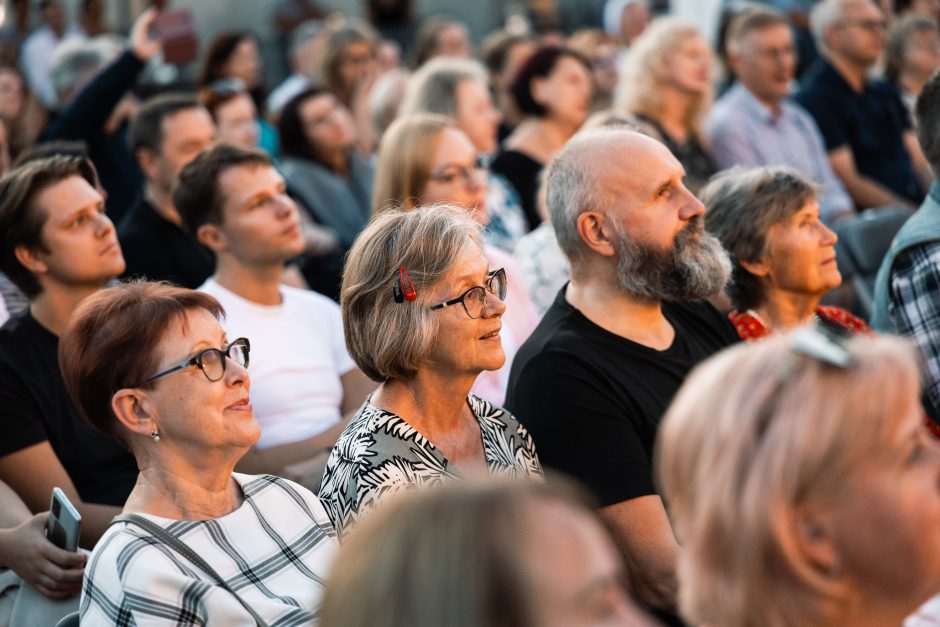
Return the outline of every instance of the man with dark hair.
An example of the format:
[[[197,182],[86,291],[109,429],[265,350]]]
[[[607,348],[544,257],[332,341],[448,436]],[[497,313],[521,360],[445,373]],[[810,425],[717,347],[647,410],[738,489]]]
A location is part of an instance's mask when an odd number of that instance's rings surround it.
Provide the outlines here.
[[[315,491],[325,458],[351,415],[375,386],[357,368],[346,351],[339,309],[335,302],[317,293],[280,284],[286,262],[303,252],[305,245],[297,206],[286,193],[286,183],[264,153],[221,144],[201,154],[183,169],[173,199],[187,228],[216,255],[215,274],[199,288],[217,299],[226,310],[225,326],[228,334],[252,339],[252,403],[263,434],[254,449],[241,460],[239,468],[245,472],[289,475]]]
[[[873,329],[910,337],[918,347],[924,359],[925,406],[930,417],[940,424],[940,183],[934,182],[919,209],[900,229],[883,261],[876,279],[871,325]],[[916,102],[915,110],[917,134],[920,145],[935,175],[940,175],[940,71],[926,83]]]
[[[624,554],[636,597],[674,623],[678,546],[652,477],[653,451],[659,422],[686,375],[697,363],[738,340],[732,325],[705,300],[719,292],[730,274],[731,264],[719,241],[703,230],[703,205],[683,186],[684,168],[665,146],[652,138],[627,130],[602,130],[573,138],[553,160],[547,173],[547,203],[558,242],[571,264],[571,278],[513,361],[505,407],[525,423],[537,445],[541,463],[575,476],[594,492]]]
[[[144,104],[129,128],[130,148],[137,158],[145,179],[142,195],[119,226],[119,234],[127,262],[125,276],[170,281],[189,288],[197,288],[212,272],[212,255],[183,230],[181,219],[173,203],[172,192],[181,169],[215,140],[215,129],[210,114],[193,96],[179,94],[155,96]]]
[[[13,488],[34,513],[47,510],[53,486],[62,488],[83,517],[82,541],[91,546],[122,507],[137,477],[137,465],[126,449],[82,420],[68,397],[58,367],[58,338],[68,318],[81,302],[123,271],[125,264],[113,225],[106,215],[96,173],[88,159],[72,156],[55,156],[21,165],[0,181],[0,268],[30,299],[30,309],[14,316],[0,330],[0,402],[3,418],[0,422],[0,479]]]

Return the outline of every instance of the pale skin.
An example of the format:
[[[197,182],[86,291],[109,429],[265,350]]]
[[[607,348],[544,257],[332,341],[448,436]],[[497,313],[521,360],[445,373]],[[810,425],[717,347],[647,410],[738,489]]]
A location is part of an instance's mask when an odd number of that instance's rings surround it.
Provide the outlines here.
[[[684,168],[661,143],[636,133],[618,133],[610,137],[600,137],[582,145],[581,158],[590,162],[606,193],[618,199],[617,208],[608,215],[595,211],[585,211],[578,216],[577,227],[585,252],[572,267],[571,280],[566,292],[567,301],[595,324],[614,334],[659,351],[669,348],[675,339],[675,330],[663,314],[660,301],[635,298],[618,288],[615,237],[611,220],[617,219],[630,236],[665,247],[671,246],[677,234],[692,220],[703,217],[705,207],[683,186]],[[647,605],[668,610],[675,610],[677,588],[676,569],[679,547],[673,533],[661,498],[655,494],[623,501],[601,509],[601,515],[610,525],[625,560],[636,597]],[[633,170],[647,173],[642,177],[629,177],[622,174]]]
[[[283,302],[280,287],[285,263],[303,251],[305,244],[300,226],[299,212],[294,202],[287,196],[285,182],[273,167],[255,164],[231,167],[220,174],[218,184],[224,198],[222,223],[204,224],[197,232],[197,239],[216,253],[216,271],[213,278],[222,286],[245,299],[259,304],[273,306]],[[238,463],[239,470],[250,474],[271,473],[288,475],[292,478],[303,480],[308,471],[305,466],[296,466],[312,461],[323,461],[352,416],[375,386],[357,367],[339,377],[343,388],[342,420],[324,432],[297,442],[262,449],[252,448]],[[316,463],[308,472],[315,475],[322,467]]]
[[[99,192],[83,179],[74,175],[54,185],[37,195],[35,201],[48,215],[42,231],[42,239],[47,251],[20,246],[15,249],[17,260],[37,278],[42,291],[31,300],[30,311],[38,323],[55,335],[60,335],[67,320],[79,303],[100,289],[109,280],[123,271],[124,263],[112,224],[104,214],[104,202]],[[0,480],[5,481],[22,499],[31,512],[47,511],[53,487],[60,487],[82,516],[83,521],[80,541],[83,546],[93,546],[113,517],[121,510],[117,507],[84,502],[48,441],[43,441],[0,458]]]

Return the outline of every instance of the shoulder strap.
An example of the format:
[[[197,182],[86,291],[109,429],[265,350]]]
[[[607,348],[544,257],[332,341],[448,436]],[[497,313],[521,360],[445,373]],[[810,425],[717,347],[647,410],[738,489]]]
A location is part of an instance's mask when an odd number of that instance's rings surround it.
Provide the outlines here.
[[[111,522],[108,527],[118,523],[134,524],[142,528],[184,557],[215,580],[219,585],[232,594],[255,621],[258,627],[269,627],[266,623],[248,603],[234,590],[228,584],[213,568],[190,547],[177,537],[156,523],[138,514],[130,513],[116,516]]]

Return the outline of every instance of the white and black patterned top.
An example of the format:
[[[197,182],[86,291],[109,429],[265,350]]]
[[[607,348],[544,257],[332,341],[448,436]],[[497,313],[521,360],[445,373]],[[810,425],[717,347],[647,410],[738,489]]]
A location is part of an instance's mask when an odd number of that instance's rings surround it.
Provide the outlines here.
[[[348,525],[356,521],[386,495],[414,487],[423,487],[460,479],[460,474],[431,442],[398,415],[376,407],[368,398],[340,436],[329,457],[318,494],[340,536]],[[488,470],[493,475],[524,478],[533,477],[543,478],[543,474],[532,439],[524,427],[507,411],[471,394],[467,400],[478,421]]]
[[[321,599],[326,572],[337,549],[336,535],[319,500],[308,490],[286,480],[268,475],[253,476],[237,474],[232,475],[244,491],[244,502],[237,510],[220,518],[203,521],[182,521],[144,515],[181,539],[214,568],[271,627],[309,625],[315,619]],[[81,626],[198,625],[255,626],[255,622],[237,600],[192,563],[136,525],[119,523],[109,527],[94,549],[85,574],[80,605]]]

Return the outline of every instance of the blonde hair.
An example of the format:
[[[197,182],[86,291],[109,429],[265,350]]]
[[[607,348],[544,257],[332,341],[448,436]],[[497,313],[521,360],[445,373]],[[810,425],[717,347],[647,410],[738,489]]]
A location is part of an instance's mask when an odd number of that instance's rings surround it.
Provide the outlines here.
[[[340,300],[345,339],[351,357],[366,375],[376,381],[411,378],[426,360],[438,331],[437,317],[430,310],[429,289],[451,269],[469,245],[482,251],[481,228],[463,209],[448,205],[436,205],[412,210],[388,208],[375,216],[357,238],[349,252],[343,274]],[[394,289],[399,283],[401,266],[406,269],[416,293],[416,300],[396,302]]]
[[[656,471],[682,550],[678,563],[679,603],[684,616],[695,624],[710,624],[725,627],[783,627],[791,625],[831,624],[835,613],[851,600],[845,583],[811,564],[798,545],[797,508],[808,506],[832,510],[834,498],[860,468],[880,454],[900,423],[899,408],[918,401],[919,378],[913,347],[899,338],[859,336],[845,344],[856,363],[844,370],[792,352],[790,336],[782,335],[724,351],[696,368],[677,394],[659,429],[656,456]]]
[[[694,25],[672,17],[664,17],[656,20],[637,38],[631,47],[629,55],[621,71],[614,97],[614,110],[643,116],[657,120],[663,107],[661,84],[665,77],[671,57],[686,38],[703,36]],[[699,137],[703,122],[711,106],[713,98],[713,90],[710,85],[690,110],[684,124]]]
[[[442,131],[447,128],[457,128],[454,122],[445,116],[430,114],[416,114],[399,118],[389,127],[383,136],[379,147],[372,201],[372,214],[376,215],[389,207],[411,209],[417,206],[420,194],[426,186],[430,173],[430,166],[435,144]]]

